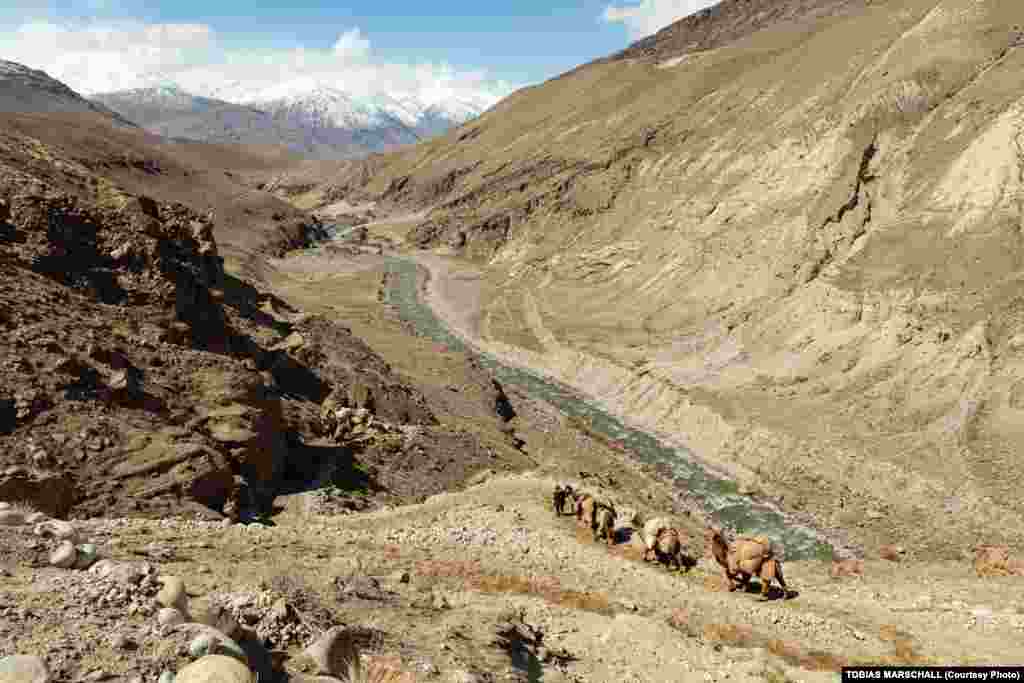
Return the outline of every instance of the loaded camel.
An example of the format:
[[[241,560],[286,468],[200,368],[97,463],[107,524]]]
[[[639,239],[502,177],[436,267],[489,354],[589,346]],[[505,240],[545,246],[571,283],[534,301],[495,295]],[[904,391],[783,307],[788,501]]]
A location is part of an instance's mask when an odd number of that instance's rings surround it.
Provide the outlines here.
[[[597,501],[592,495],[579,492],[575,492],[574,497],[577,523],[582,523],[590,527],[594,535],[594,540],[604,537],[610,547],[615,541],[615,535],[614,528],[617,515],[614,505]]]
[[[615,542],[615,531],[614,531],[617,513],[613,505],[609,505],[599,504],[597,509],[593,516],[593,520],[591,526],[594,536],[595,541],[601,538],[605,538],[608,546],[613,546]]]
[[[645,549],[643,560],[648,563],[653,556],[659,562],[671,568],[673,566],[677,569],[689,568],[692,564],[684,557],[682,539],[682,533],[677,529],[669,526],[668,521],[663,518],[654,518],[645,523],[641,534]]]
[[[778,581],[785,597],[789,592],[784,579],[781,561],[775,557],[775,550],[769,538],[760,536],[738,536],[731,544],[727,542],[721,529],[708,527],[705,532],[705,538],[711,548],[714,558],[723,569],[731,592],[740,587],[745,587],[751,578],[756,575],[760,578],[762,599],[767,600],[772,580]]]

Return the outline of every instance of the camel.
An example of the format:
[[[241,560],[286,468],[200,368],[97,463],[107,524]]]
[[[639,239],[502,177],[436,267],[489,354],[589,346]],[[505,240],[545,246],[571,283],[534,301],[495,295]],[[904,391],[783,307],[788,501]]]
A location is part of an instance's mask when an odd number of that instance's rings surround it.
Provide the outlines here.
[[[593,496],[580,492],[575,495],[575,507],[577,522],[584,522],[588,525],[593,526],[594,518],[594,514],[596,509],[597,503]]]
[[[655,518],[647,522],[643,528],[642,537],[645,547],[643,558],[645,562],[650,561],[652,555],[661,563],[669,567],[673,566],[677,569],[682,569],[684,563],[682,558],[683,554],[682,534],[679,530],[668,525],[668,521],[663,518]]]
[[[610,546],[614,545],[615,539],[615,532],[614,530],[617,514],[613,506],[599,505],[594,515],[592,526],[595,541],[602,537],[606,538],[607,545]]]
[[[574,491],[571,485],[565,485],[565,486],[556,483],[553,494],[553,505],[556,516],[560,516],[563,512],[566,501],[574,497]]]
[[[738,536],[731,544],[727,543],[721,530],[709,527],[705,532],[705,539],[709,544],[715,559],[723,568],[730,592],[746,586],[752,576],[757,575],[761,582],[762,599],[767,600],[772,579],[778,581],[785,596],[789,594],[784,578],[781,561],[777,559],[771,541],[767,537]]]

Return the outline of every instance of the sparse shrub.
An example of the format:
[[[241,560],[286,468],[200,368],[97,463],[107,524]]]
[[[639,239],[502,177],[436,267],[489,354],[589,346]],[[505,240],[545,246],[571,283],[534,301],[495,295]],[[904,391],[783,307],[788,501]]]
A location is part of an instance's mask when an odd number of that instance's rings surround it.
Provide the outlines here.
[[[495,593],[515,593],[538,596],[553,604],[590,611],[599,611],[609,608],[609,598],[602,593],[582,591],[562,590],[559,578],[551,576],[525,576],[484,573],[478,561],[445,561],[429,560],[416,563],[416,571],[419,575],[440,578],[463,578],[466,587],[476,591]]]
[[[852,576],[862,577],[864,564],[862,560],[856,559],[847,559],[833,562],[830,571],[830,576],[834,579]]]
[[[888,561],[899,562],[904,551],[902,547],[891,545],[884,545],[879,550],[879,557]]]

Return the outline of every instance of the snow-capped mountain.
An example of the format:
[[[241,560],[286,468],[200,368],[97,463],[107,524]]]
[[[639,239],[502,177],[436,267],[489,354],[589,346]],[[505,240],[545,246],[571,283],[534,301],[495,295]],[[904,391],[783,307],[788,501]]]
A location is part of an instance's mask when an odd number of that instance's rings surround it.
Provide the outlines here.
[[[152,131],[165,136],[213,142],[238,142],[252,144],[283,144],[300,153],[317,158],[352,158],[406,144],[442,133],[475,117],[500,99],[487,94],[407,93],[355,95],[340,88],[308,79],[299,79],[256,91],[246,91],[241,84],[228,84],[196,96],[172,85],[95,95],[93,99]]]
[[[130,122],[101,104],[88,100],[63,83],[51,77],[43,71],[30,68],[19,63],[0,59],[0,112],[11,113],[96,113],[113,118],[120,125],[132,125]]]

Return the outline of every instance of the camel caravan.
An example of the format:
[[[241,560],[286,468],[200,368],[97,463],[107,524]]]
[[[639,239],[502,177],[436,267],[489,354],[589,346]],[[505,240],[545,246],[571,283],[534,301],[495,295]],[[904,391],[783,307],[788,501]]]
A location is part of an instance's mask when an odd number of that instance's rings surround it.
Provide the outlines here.
[[[781,561],[771,540],[763,536],[739,535],[729,543],[721,529],[710,527],[705,530],[705,540],[716,562],[722,569],[730,592],[747,588],[749,581],[756,576],[760,583],[762,600],[768,599],[773,581],[778,583],[785,598],[791,594],[785,582]],[[619,515],[613,502],[600,500],[593,495],[575,490],[571,485],[555,484],[552,501],[555,515],[559,517],[566,513],[575,514],[577,524],[589,526],[595,542],[603,539],[610,548],[616,543],[615,528]],[[632,529],[639,529],[644,548],[643,562],[655,560],[671,570],[687,571],[697,564],[696,559],[687,555],[683,531],[671,525],[669,519],[658,517],[642,522],[638,513],[629,520]]]

